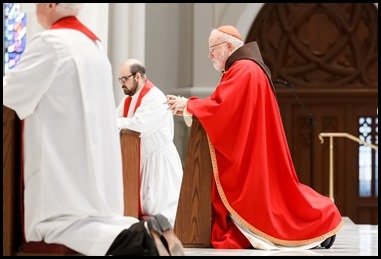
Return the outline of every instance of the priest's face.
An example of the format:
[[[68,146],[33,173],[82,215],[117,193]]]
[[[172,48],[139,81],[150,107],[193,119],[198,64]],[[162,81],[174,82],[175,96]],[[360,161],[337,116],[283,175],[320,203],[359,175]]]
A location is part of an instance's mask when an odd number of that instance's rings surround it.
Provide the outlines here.
[[[211,60],[215,69],[220,72],[224,70],[226,61],[229,56],[228,42],[223,39],[223,38],[219,37],[214,34],[212,34],[209,39],[209,57]]]
[[[121,67],[119,73],[120,77],[118,79],[119,82],[122,87],[123,90],[126,95],[133,96],[136,92],[139,85],[139,81],[137,78],[137,73],[132,73],[131,70],[131,62],[125,62]]]
[[[128,81],[131,81],[129,82],[127,81],[122,87],[125,94],[131,96],[132,96],[136,93],[138,86],[138,81],[134,78],[136,77],[132,77],[132,79]]]
[[[222,72],[225,68],[225,64],[227,59],[229,55],[229,52],[227,48],[223,48],[225,49],[222,49],[213,56],[213,58],[211,58],[214,68],[219,72]]]

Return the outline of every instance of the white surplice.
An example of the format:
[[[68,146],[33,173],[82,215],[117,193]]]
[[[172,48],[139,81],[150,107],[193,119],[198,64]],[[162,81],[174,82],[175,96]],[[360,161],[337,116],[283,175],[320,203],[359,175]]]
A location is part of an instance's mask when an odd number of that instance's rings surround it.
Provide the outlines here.
[[[86,255],[104,255],[116,237],[122,230],[131,226],[137,219],[123,216],[123,187],[121,153],[118,129],[115,120],[115,105],[113,91],[111,65],[99,41],[95,42],[77,30],[67,29],[45,30],[34,36],[23,54],[20,63],[3,78],[3,104],[16,112],[20,119],[24,119],[24,171],[25,233],[27,241],[42,241],[64,245]]]
[[[167,217],[173,227],[174,225],[179,198],[183,172],[181,160],[173,141],[174,131],[174,122],[172,113],[167,108],[165,94],[157,87],[152,87],[144,96],[141,100],[140,106],[134,112],[138,97],[142,88],[137,91],[132,98],[127,117],[123,117],[124,104],[127,96],[122,99],[116,110],[117,124],[119,129],[126,128],[140,133],[141,141],[141,185],[140,192],[142,211],[144,215],[152,215],[160,213]]]

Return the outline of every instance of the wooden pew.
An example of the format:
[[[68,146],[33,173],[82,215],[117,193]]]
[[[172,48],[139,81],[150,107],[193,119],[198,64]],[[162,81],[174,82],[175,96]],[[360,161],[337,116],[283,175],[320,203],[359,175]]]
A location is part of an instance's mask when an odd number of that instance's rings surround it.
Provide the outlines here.
[[[124,215],[128,216],[132,216],[138,218],[138,213],[139,205],[138,201],[139,197],[139,191],[140,149],[140,133],[128,129],[124,129],[120,131],[121,149],[122,153],[123,171],[124,198]]]
[[[194,117],[193,120],[189,139],[182,184],[176,218],[174,231],[185,247],[206,248],[211,247],[211,194],[212,172],[212,165],[210,155],[208,142],[206,133],[198,119]]]

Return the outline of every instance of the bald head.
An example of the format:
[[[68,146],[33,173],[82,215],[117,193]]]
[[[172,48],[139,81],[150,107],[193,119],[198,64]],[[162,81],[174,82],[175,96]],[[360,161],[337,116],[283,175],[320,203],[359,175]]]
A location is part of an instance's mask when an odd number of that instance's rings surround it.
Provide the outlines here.
[[[130,66],[131,67],[133,65],[138,65],[143,66],[143,65],[139,60],[135,59],[131,58],[133,59],[129,59],[124,62],[124,65]]]
[[[120,74],[135,74],[140,73],[141,77],[144,79],[146,79],[146,71],[144,65],[137,59],[132,58],[130,59],[129,59],[124,62],[123,63],[120,69]]]

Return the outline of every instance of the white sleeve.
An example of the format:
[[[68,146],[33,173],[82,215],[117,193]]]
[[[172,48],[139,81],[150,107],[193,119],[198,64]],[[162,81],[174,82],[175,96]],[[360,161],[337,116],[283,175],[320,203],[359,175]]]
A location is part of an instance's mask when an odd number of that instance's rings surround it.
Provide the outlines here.
[[[115,113],[116,111],[116,118],[120,118],[123,117],[124,107],[125,100],[127,97],[126,95],[121,101],[117,107]]]
[[[3,81],[3,105],[8,107],[16,112],[19,118],[23,119],[34,112],[41,99],[44,95],[54,83],[54,79],[57,73],[59,65],[61,61],[58,57],[57,51],[52,44],[48,42],[44,35],[40,33],[33,37],[29,45],[23,53],[19,62],[12,70],[8,71]]]

